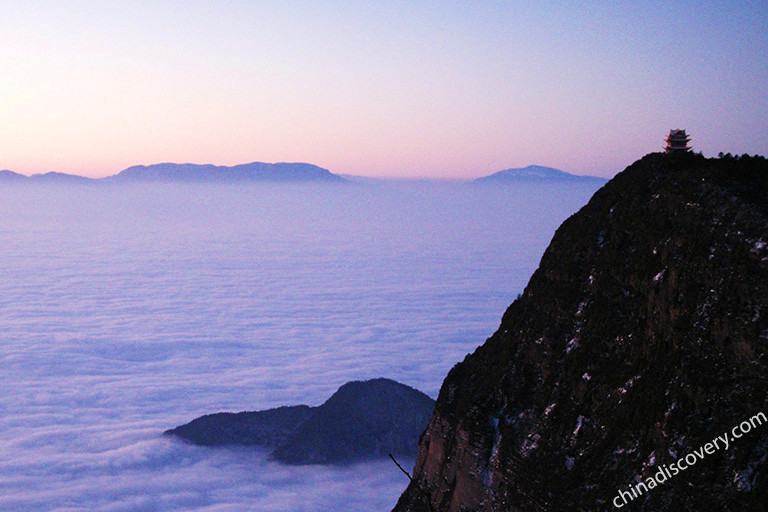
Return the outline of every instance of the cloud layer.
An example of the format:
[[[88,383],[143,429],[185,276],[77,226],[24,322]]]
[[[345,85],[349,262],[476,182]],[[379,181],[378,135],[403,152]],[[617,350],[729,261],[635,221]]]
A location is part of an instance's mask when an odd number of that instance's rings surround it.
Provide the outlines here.
[[[252,410],[297,403],[318,404],[346,381],[386,376],[436,396],[445,373],[494,331],[505,308],[523,288],[558,224],[588,200],[595,187],[543,185],[503,190],[477,189],[455,185],[413,184],[407,185],[335,187],[295,186],[132,188],[0,191],[0,325],[0,412],[0,510],[114,511],[131,510],[270,511],[389,510],[408,481],[389,460],[347,468],[287,467],[268,461],[260,450],[214,450],[189,446],[159,436],[162,431],[206,412]]]

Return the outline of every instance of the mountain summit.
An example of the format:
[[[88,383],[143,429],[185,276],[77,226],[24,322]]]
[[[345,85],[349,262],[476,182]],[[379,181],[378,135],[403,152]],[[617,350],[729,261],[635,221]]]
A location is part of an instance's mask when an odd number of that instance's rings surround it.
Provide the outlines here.
[[[768,277],[768,161],[761,157],[710,159],[691,154],[651,154],[630,166],[597,192],[586,206],[559,227],[523,294],[505,311],[499,329],[478,349],[450,371],[443,384],[428,428],[421,439],[412,482],[400,499],[394,512],[479,512],[632,510],[740,511],[764,510],[768,499]],[[712,441],[719,436],[729,436],[728,447],[713,448]],[[671,474],[658,486],[648,484],[648,479],[657,474]],[[682,459],[676,475],[669,470]]]

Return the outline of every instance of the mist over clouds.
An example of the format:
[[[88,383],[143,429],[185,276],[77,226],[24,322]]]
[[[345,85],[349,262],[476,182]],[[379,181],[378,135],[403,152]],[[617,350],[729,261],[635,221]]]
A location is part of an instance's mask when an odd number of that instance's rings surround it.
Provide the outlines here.
[[[191,446],[160,436],[162,431],[208,412],[262,409],[287,404],[319,404],[345,381],[387,376],[436,396],[445,373],[495,330],[506,307],[523,288],[558,224],[587,201],[596,185],[528,185],[498,189],[451,184],[410,184],[327,186],[158,186],[0,190],[0,387],[0,510],[115,511],[132,510],[269,511],[389,510],[408,481],[388,459],[349,467],[288,467],[266,460],[266,452],[256,449],[211,449]]]

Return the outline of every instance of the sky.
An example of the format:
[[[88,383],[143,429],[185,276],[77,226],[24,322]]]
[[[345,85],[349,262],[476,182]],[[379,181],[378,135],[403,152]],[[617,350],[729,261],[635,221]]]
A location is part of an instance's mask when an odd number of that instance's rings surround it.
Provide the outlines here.
[[[540,164],[575,173],[610,177],[646,153],[661,150],[670,128],[685,128],[691,136],[694,150],[714,157],[719,152],[768,154],[768,5],[765,1],[604,1],[438,1],[274,1],[0,1],[0,168],[27,174],[56,171],[95,177],[112,175],[129,166],[165,162],[187,162],[226,165],[249,162],[309,162],[339,173],[384,177],[475,178],[506,168]]]

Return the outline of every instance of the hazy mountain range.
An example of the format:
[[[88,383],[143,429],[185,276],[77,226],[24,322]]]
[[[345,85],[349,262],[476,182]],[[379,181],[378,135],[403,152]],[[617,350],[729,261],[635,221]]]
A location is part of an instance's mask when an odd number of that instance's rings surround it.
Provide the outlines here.
[[[529,182],[606,182],[606,179],[592,176],[575,175],[554,168],[535,165],[531,165],[523,168],[512,168],[500,171],[490,175],[473,180],[471,183],[478,184],[495,184]]]
[[[88,183],[98,181],[93,179],[80,176],[56,172],[50,172],[42,174],[35,174],[31,176],[24,175],[7,170],[0,170],[0,183],[68,183]]]
[[[208,164],[186,164],[167,163],[133,166],[125,169],[115,175],[103,178],[89,178],[66,173],[52,172],[27,176],[8,170],[0,170],[0,183],[29,184],[68,184],[121,183],[196,183],[279,182],[338,182],[374,183],[388,181],[431,181],[429,180],[404,180],[335,174],[316,165],[305,163],[271,163],[253,162],[232,166],[219,166]],[[608,181],[603,178],[575,175],[553,168],[535,165],[531,165],[523,168],[506,169],[487,176],[470,181],[471,184],[495,184],[530,182],[534,183],[553,182],[587,182],[598,183]]]
[[[27,176],[6,170],[0,172],[0,183],[30,183],[69,184],[78,183],[197,183],[232,182],[346,182],[343,178],[323,168],[307,163],[270,163],[255,162],[231,166],[218,166],[212,165],[163,163],[146,166],[142,165],[130,167],[115,175],[103,178],[90,178],[69,174],[52,172]]]

